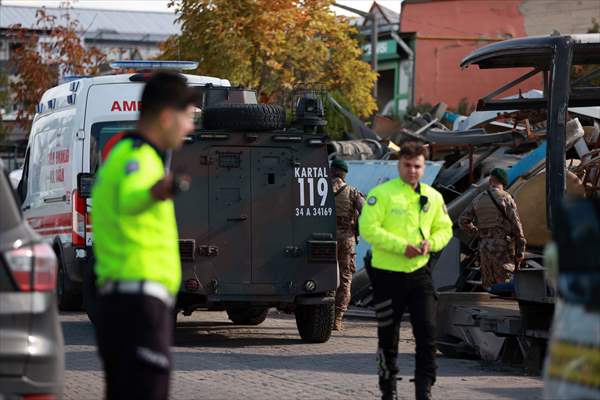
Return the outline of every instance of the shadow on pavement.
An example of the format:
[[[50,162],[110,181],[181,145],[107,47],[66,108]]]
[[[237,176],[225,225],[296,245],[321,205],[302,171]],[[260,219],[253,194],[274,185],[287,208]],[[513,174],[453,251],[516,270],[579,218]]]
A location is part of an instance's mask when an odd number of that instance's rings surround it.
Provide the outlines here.
[[[177,325],[177,330],[188,330],[192,329],[209,330],[223,330],[221,329],[235,330],[295,330],[295,326],[267,326],[263,325],[253,326],[236,325],[231,322],[225,321],[184,321],[178,320]]]
[[[520,398],[532,400],[541,400],[543,397],[543,390],[538,387],[497,387],[495,388],[491,387],[486,388],[482,388],[472,389],[486,394],[500,397],[505,398]],[[484,398],[488,396],[484,396]]]
[[[232,325],[219,329],[188,329],[190,330],[177,329],[174,336],[174,345],[181,347],[196,347],[229,348],[256,347],[306,344],[298,336],[290,337],[286,334],[282,335],[276,335],[268,331],[273,328],[254,328],[250,331],[249,327],[240,327]],[[247,334],[239,330],[247,330]],[[234,331],[236,336],[230,336]]]

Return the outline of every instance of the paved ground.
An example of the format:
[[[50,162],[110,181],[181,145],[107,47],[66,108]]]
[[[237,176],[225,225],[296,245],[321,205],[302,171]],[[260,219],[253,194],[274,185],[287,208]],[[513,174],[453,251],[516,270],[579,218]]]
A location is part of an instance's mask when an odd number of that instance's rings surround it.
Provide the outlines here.
[[[194,399],[304,399],[326,400],[331,399],[376,399],[378,393],[376,383],[374,355],[376,344],[376,330],[373,322],[364,320],[348,321],[346,332],[335,334],[327,344],[304,344],[297,335],[294,318],[274,311],[263,325],[249,329],[232,325],[226,318],[225,312],[197,312],[191,317],[180,316],[173,349],[175,362],[171,393],[173,399],[189,400]],[[433,390],[434,398],[448,400],[521,399],[533,400],[542,398],[542,384],[540,378],[524,376],[520,371],[481,361],[451,359],[438,356],[439,371],[438,382]],[[66,371],[65,400],[102,399],[102,370],[95,348],[93,330],[85,315],[80,313],[66,313],[61,316],[66,346]],[[403,379],[399,384],[400,399],[414,399],[413,385],[409,383],[414,365],[414,345],[408,321],[402,329],[400,349],[400,366]]]

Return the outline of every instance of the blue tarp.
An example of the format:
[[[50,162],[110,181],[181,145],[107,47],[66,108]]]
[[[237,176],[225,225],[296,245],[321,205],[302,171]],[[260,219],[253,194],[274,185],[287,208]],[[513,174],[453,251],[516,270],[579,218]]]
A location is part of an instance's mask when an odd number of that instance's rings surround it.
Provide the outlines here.
[[[397,161],[367,160],[348,160],[349,171],[345,180],[350,184],[355,187],[361,192],[366,195],[374,187],[391,179],[398,178]],[[421,182],[431,185],[439,173],[443,165],[443,162],[428,161],[426,164],[425,172]],[[371,246],[364,240],[360,240],[356,252],[356,258],[357,270],[364,268],[363,258],[367,251]]]
[[[509,181],[509,186],[513,184],[517,179],[526,174],[541,163],[545,161],[547,148],[547,142],[543,141],[536,149],[532,151],[521,160],[507,170]]]

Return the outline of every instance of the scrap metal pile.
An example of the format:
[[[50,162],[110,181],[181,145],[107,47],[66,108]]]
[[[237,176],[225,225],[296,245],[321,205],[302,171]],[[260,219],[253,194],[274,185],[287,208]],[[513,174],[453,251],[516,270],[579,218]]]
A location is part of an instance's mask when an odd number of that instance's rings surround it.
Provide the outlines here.
[[[546,155],[546,113],[539,110],[523,111],[476,111],[467,117],[447,112],[445,104],[439,104],[429,113],[408,116],[405,125],[379,116],[373,131],[380,139],[359,139],[331,142],[329,146],[330,156],[351,160],[351,172],[347,179],[365,192],[383,181],[396,176],[395,162],[367,161],[365,160],[395,160],[398,148],[406,141],[417,140],[428,143],[432,155],[425,181],[431,184],[443,194],[448,205],[449,212],[454,221],[479,193],[486,189],[489,172],[496,167],[506,168],[509,175],[509,190],[517,204],[528,243],[529,259],[538,260],[550,237],[546,219],[545,159]],[[600,107],[569,108],[566,145],[567,157],[567,195],[595,197],[600,196]],[[476,261],[477,251],[473,244],[473,239],[457,229],[456,235],[461,241],[461,265],[468,269]],[[474,291],[480,289],[478,273],[472,273],[460,282],[457,289],[463,291]],[[541,91],[532,91],[521,95],[525,98],[537,98],[541,96]],[[386,125],[385,129],[378,131],[378,125]],[[452,123],[452,129],[444,125]]]
[[[490,293],[483,291],[478,263],[477,239],[464,232],[455,223],[455,236],[445,250],[432,260],[434,284],[440,295],[438,307],[438,349],[448,356],[467,356],[520,364],[537,373],[541,367],[554,311],[555,289],[548,279],[543,260],[543,251],[551,236],[547,217],[551,208],[562,195],[562,186],[566,197],[600,197],[600,101],[589,96],[584,99],[577,96],[579,89],[574,81],[570,100],[568,90],[556,83],[549,84],[548,72],[558,59],[534,50],[572,37],[553,36],[530,41],[523,39],[518,50],[526,53],[530,47],[534,58],[521,60],[487,48],[468,57],[462,67],[476,63],[481,68],[506,68],[531,66],[533,70],[482,99],[477,111],[468,116],[447,112],[446,104],[438,104],[428,113],[411,115],[402,123],[377,116],[372,130],[353,121],[353,132],[349,133],[351,140],[330,143],[330,156],[353,160],[348,181],[365,193],[379,183],[397,176],[393,162],[402,143],[415,139],[428,144],[432,155],[424,181],[439,190],[445,198],[451,218],[455,221],[476,196],[488,187],[487,178],[493,168],[500,167],[507,170],[509,178],[508,190],[514,198],[520,214],[528,247],[525,259],[511,283]],[[372,297],[362,258],[370,245],[360,242],[357,251],[357,270],[353,282],[353,304],[369,308]],[[546,92],[535,90],[496,100],[497,95],[538,73],[545,74]],[[559,121],[557,109],[562,104],[566,110],[566,126]],[[587,52],[587,42],[574,40],[576,52]],[[556,174],[562,175],[564,171],[565,187]],[[552,105],[548,99],[553,97],[558,100]],[[562,71],[568,78],[569,68]],[[511,48],[510,40],[505,46]],[[547,167],[551,172],[547,178]]]

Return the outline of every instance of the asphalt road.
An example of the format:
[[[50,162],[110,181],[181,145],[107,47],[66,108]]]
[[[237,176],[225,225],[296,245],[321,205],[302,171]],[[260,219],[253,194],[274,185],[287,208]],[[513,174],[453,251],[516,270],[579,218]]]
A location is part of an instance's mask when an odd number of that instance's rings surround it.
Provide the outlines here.
[[[183,400],[200,399],[304,399],[376,399],[378,395],[375,361],[376,341],[375,323],[368,320],[355,319],[346,322],[346,330],[333,336],[326,344],[306,344],[299,339],[293,317],[273,311],[261,326],[251,328],[232,325],[223,312],[196,312],[189,318],[180,315],[173,348],[174,363],[170,398]],[[513,399],[534,400],[542,398],[542,380],[538,377],[525,376],[520,370],[482,361],[451,359],[438,355],[438,381],[433,390],[434,399],[482,400],[487,399],[504,400]],[[66,357],[65,398],[74,400],[101,399],[103,394],[103,375],[100,361],[96,352],[93,328],[83,313],[63,313],[61,317],[65,340]],[[398,384],[401,399],[414,399],[413,384],[409,382],[414,369],[414,345],[409,322],[402,327],[400,349],[400,373],[403,379]]]

